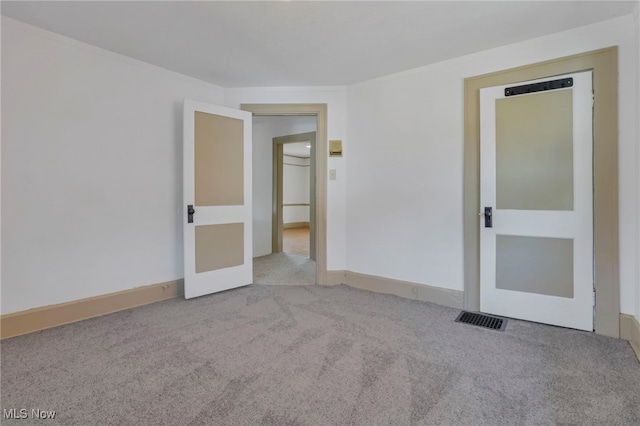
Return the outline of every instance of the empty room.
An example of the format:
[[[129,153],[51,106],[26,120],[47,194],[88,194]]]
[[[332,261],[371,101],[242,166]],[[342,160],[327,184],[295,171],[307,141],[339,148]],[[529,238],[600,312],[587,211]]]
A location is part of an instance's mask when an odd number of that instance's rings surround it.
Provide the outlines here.
[[[1,1],[1,101],[0,404],[2,424],[139,425],[640,425],[640,1],[299,1]]]

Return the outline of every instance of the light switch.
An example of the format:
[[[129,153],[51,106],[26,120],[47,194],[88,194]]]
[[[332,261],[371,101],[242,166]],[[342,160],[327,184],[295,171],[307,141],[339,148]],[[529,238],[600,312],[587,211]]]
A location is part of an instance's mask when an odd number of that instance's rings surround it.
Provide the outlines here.
[[[336,180],[336,169],[330,169],[329,172],[329,179],[332,180]]]

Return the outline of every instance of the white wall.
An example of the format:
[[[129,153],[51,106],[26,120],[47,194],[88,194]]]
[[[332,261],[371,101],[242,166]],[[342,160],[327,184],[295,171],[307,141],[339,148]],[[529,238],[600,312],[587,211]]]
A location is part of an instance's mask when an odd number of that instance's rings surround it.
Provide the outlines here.
[[[253,122],[253,256],[258,257],[272,253],[272,216],[273,138],[286,135],[310,132],[316,130],[316,118],[309,116],[275,116],[271,117],[254,117]]]
[[[329,270],[345,270],[345,245],[346,223],[345,209],[346,195],[346,170],[345,163],[349,150],[349,143],[346,139],[346,125],[347,111],[346,88],[340,87],[291,87],[287,88],[243,88],[225,89],[225,105],[239,109],[241,103],[324,103],[328,105],[328,139],[343,139],[344,158],[328,158],[328,169],[336,169],[337,180],[327,180],[327,264]]]
[[[635,87],[634,91],[620,89],[620,235],[622,312],[640,314],[640,159],[638,117],[640,107],[638,6],[634,15],[626,17],[467,56],[344,88],[336,87],[223,89],[7,19],[2,17],[2,314],[92,296],[182,277],[181,190],[181,104],[184,97],[238,108],[241,103],[328,103],[328,138],[344,140],[345,158],[328,158],[328,168],[337,171],[337,180],[328,182],[328,269],[341,269],[463,290],[462,210],[463,78],[613,45],[620,46],[620,87]],[[271,182],[271,146],[256,146],[254,139],[254,158],[269,158],[259,173],[254,169],[254,196],[259,182]],[[271,189],[263,191],[270,209]],[[271,212],[267,214],[269,249]]]
[[[285,155],[283,167],[283,204],[310,204],[310,160]],[[310,206],[285,206],[283,208],[283,223],[286,224],[310,221]]]
[[[223,92],[220,88],[2,17],[2,314],[183,278],[182,255],[182,102],[186,97],[217,104],[223,104]]]
[[[463,79],[468,77],[615,45],[619,46],[620,88],[635,87],[638,70],[633,17],[629,15],[617,19],[458,58],[433,65],[354,85],[348,88],[348,126],[349,154],[347,176],[347,270],[458,290],[463,290]],[[635,171],[640,165],[636,152],[638,111],[637,90],[619,90],[620,134],[619,155],[620,193],[620,270],[622,313],[635,313],[640,288],[637,265],[638,255],[638,179]]]

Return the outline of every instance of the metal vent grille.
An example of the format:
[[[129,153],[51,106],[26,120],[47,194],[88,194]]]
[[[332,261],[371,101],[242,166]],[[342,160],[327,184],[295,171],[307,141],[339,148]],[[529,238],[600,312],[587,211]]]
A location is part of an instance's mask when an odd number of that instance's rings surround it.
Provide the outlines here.
[[[507,321],[506,319],[489,315],[477,313],[473,313],[464,311],[456,318],[455,322],[459,322],[473,325],[494,330],[504,331],[506,327]]]

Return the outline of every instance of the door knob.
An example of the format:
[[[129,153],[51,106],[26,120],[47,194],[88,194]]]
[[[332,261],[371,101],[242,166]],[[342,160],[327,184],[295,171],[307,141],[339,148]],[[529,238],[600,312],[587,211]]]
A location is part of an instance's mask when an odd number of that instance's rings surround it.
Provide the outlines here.
[[[188,205],[188,211],[187,209],[188,217],[188,223],[193,223],[193,215],[195,212],[195,208],[194,210],[193,205]]]
[[[485,225],[484,223],[485,228],[492,228],[492,207],[485,207],[483,212],[478,215],[483,216],[485,216],[484,217]]]

